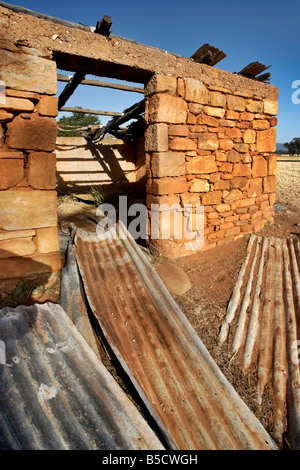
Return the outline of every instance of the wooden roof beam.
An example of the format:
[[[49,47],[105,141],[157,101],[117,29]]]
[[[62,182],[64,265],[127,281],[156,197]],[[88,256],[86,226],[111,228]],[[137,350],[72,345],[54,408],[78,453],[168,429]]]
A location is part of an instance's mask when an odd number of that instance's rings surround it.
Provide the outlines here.
[[[118,130],[119,126],[132,119],[137,119],[141,114],[145,112],[145,98],[139,102],[128,108],[123,112],[121,116],[112,118],[106,125],[92,133],[86,133],[82,134],[87,140],[95,142],[103,139],[104,135],[109,132]]]
[[[125,85],[106,82],[95,80],[85,79],[80,82],[81,85],[97,86],[98,87],[110,88],[125,91],[134,92],[144,94],[144,88],[142,87],[136,87]],[[70,77],[66,75],[58,74],[57,76],[57,80],[63,82],[69,82],[72,77],[70,79]]]
[[[119,117],[123,116],[123,113],[107,111],[95,110],[78,108],[76,107],[63,107],[59,110],[62,112],[72,112],[88,114],[99,115],[110,116]]]
[[[58,102],[58,110],[62,110],[61,109],[72,95],[78,86],[85,78],[85,73],[81,72],[76,72],[71,79],[67,84],[62,92],[59,97]],[[98,20],[94,33],[103,35],[107,37],[110,34],[109,30],[112,24],[110,17],[104,15],[100,23]]]

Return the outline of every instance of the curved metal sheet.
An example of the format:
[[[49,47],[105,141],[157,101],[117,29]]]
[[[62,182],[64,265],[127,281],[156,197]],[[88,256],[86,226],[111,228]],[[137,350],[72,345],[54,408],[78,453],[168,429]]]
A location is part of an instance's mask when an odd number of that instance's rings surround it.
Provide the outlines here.
[[[69,317],[78,329],[84,338],[100,359],[101,357],[100,353],[101,349],[98,344],[95,332],[94,332],[90,322],[84,298],[84,293],[77,266],[74,252],[72,244],[69,243],[66,253],[65,265],[62,270],[60,300],[60,304]]]
[[[88,300],[109,344],[168,441],[171,448],[183,450],[202,449],[277,449],[267,432],[228,382],[189,323],[149,262],[124,227],[120,225],[120,237],[113,226],[101,239],[80,229],[75,234],[75,252]]]
[[[262,404],[265,386],[269,383],[273,389],[274,403],[274,419],[273,426],[274,438],[282,447],[285,440],[291,449],[300,449],[300,378],[299,363],[300,317],[300,242],[296,239],[280,239],[272,237],[260,237],[256,235],[251,235],[248,246],[247,255],[229,304],[226,317],[221,330],[220,337],[221,344],[226,340],[231,327],[233,339],[231,347],[233,354],[239,351],[244,355],[244,368],[246,373],[253,363],[257,368],[257,403]],[[233,321],[236,317],[236,326]]]
[[[2,347],[0,354],[0,449],[45,450],[93,450],[119,450],[162,449],[163,447],[153,432],[86,342],[60,306],[48,303],[29,307],[5,308],[0,311],[0,343]]]

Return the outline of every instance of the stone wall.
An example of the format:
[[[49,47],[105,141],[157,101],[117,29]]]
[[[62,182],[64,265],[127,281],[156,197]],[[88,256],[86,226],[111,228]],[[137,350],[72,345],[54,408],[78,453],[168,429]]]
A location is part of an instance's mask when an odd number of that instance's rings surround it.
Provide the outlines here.
[[[0,79],[6,86],[5,99],[1,96],[0,115],[0,278],[23,277],[34,273],[59,271],[60,259],[58,252],[56,196],[56,160],[55,156],[57,101],[57,66],[70,71],[83,70],[87,73],[145,83],[147,131],[145,135],[146,200],[151,220],[151,205],[156,204],[203,205],[205,218],[204,231],[204,249],[211,248],[249,233],[257,231],[273,218],[276,183],[276,140],[277,88],[180,57],[128,41],[116,40],[112,37],[110,41],[100,35],[59,25],[0,7],[2,15],[0,49]],[[151,239],[152,246],[163,255],[170,258],[194,253],[186,250],[186,240],[173,231],[171,239]],[[143,159],[139,156],[136,173],[137,180],[144,175]],[[191,213],[187,224],[193,226],[195,213]],[[139,149],[145,144],[142,139],[136,144]],[[66,42],[58,37],[69,38]]]
[[[2,39],[0,52],[1,76],[4,92],[0,97],[0,280],[26,277],[59,271],[61,267],[57,228],[56,158],[55,149],[57,130],[56,120],[57,112],[57,98],[53,96],[57,93],[56,64],[47,58],[40,56],[37,50],[26,47],[17,47],[9,41]]]
[[[133,142],[125,141],[112,137],[106,137],[100,142],[96,144],[89,143],[82,137],[58,137],[56,145],[57,169],[57,189],[59,194],[74,193],[89,193],[91,190],[91,186],[100,186],[107,190],[119,192],[136,183],[141,180],[145,175],[144,148],[139,139],[136,146]]]
[[[212,248],[248,233],[259,231],[268,221],[273,220],[276,185],[276,130],[278,105],[277,100],[251,90],[251,84],[245,91],[232,88],[208,85],[194,78],[185,79],[159,75],[154,75],[145,87],[145,94],[147,98],[146,115],[148,126],[146,133],[146,156],[148,180],[147,185],[147,204],[151,218],[151,204],[181,204],[204,205],[204,249]],[[169,257],[185,256],[194,253],[185,249],[186,240],[178,234],[173,233],[171,240],[151,240],[152,245],[163,255]]]

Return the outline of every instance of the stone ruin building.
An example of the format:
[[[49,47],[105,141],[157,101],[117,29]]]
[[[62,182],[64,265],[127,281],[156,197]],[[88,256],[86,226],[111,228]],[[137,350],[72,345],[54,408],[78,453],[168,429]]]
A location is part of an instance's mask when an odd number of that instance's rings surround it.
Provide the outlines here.
[[[20,278],[46,272],[58,272],[61,268],[57,230],[57,170],[62,163],[56,161],[57,127],[56,119],[60,105],[57,95],[58,69],[74,74],[68,85],[74,91],[87,74],[140,83],[145,98],[129,111],[129,116],[143,121],[142,131],[128,144],[132,155],[128,160],[132,174],[131,183],[143,189],[146,204],[151,218],[151,204],[204,205],[204,250],[209,249],[257,231],[273,220],[276,184],[276,131],[278,104],[278,89],[264,81],[268,74],[258,75],[267,68],[258,63],[251,64],[239,73],[231,73],[215,68],[216,63],[226,55],[207,44],[190,58],[182,57],[117,37],[104,30],[92,32],[90,28],[28,13],[14,7],[0,6],[0,63],[2,90],[0,109],[0,275],[1,279]],[[149,239],[149,244],[163,256],[170,258],[186,256],[185,240],[172,230],[170,239]],[[111,130],[119,130],[117,117],[112,120]]]

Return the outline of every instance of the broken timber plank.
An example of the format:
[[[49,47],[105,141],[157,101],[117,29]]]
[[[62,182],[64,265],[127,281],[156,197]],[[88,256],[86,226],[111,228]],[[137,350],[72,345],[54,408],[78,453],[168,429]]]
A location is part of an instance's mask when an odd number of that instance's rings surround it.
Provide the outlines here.
[[[104,126],[100,129],[95,132],[88,134],[82,134],[86,139],[92,141],[96,141],[103,138],[106,133],[116,129],[122,124],[132,119],[136,118],[145,111],[145,99],[141,100],[141,101],[129,108],[124,111],[123,114],[118,117],[116,117],[109,121],[106,126]]]

